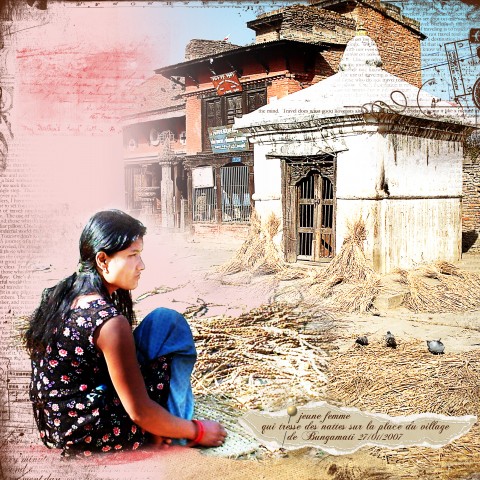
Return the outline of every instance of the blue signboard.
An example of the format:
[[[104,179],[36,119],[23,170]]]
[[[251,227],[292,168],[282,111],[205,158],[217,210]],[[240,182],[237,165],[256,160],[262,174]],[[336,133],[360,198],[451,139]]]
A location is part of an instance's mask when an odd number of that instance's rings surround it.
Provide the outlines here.
[[[231,126],[223,126],[221,127],[214,127],[208,128],[209,138],[211,145],[213,154],[250,150],[247,138],[243,133],[235,131]]]

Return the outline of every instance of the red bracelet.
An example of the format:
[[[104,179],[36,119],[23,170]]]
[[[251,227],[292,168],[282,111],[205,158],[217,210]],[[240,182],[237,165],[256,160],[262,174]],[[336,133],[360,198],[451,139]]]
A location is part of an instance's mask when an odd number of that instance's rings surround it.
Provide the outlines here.
[[[203,438],[205,433],[205,428],[202,422],[198,420],[194,419],[191,421],[195,424],[197,431],[196,436],[193,441],[193,444],[199,444]]]

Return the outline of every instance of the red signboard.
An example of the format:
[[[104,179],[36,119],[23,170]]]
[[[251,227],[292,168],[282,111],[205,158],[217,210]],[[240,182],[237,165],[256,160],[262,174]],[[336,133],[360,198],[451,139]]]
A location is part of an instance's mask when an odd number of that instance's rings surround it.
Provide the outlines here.
[[[224,95],[229,93],[240,92],[242,91],[242,86],[235,71],[211,77],[213,84],[217,91],[217,95]]]

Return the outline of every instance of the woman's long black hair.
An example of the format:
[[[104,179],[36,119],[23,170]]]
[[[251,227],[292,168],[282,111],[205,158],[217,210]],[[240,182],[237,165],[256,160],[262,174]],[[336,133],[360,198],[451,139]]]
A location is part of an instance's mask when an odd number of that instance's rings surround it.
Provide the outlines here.
[[[83,230],[79,241],[80,257],[78,271],[61,281],[56,286],[44,290],[39,307],[35,311],[30,318],[28,326],[24,334],[25,345],[31,357],[43,352],[48,344],[52,341],[64,318],[71,308],[72,303],[78,296],[97,293],[103,298],[113,303],[122,314],[132,323],[134,322],[133,304],[130,291],[121,289],[117,290],[110,295],[102,280],[96,268],[96,253],[103,252],[110,256],[129,247],[135,240],[145,235],[147,229],[140,221],[119,210],[100,211],[92,216]]]

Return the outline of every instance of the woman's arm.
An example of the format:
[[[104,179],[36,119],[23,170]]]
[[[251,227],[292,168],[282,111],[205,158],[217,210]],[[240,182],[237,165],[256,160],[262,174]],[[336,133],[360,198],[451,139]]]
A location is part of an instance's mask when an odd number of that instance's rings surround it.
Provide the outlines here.
[[[197,437],[197,427],[193,422],[172,415],[148,396],[144,381],[137,362],[135,344],[130,325],[124,316],[117,316],[107,321],[95,331],[95,343],[97,347],[104,355],[112,382],[126,411],[134,423],[154,435],[171,438],[184,438],[192,440]],[[226,435],[225,429],[218,422],[208,421],[202,421],[205,431],[201,444],[205,446],[219,446],[223,441]]]

